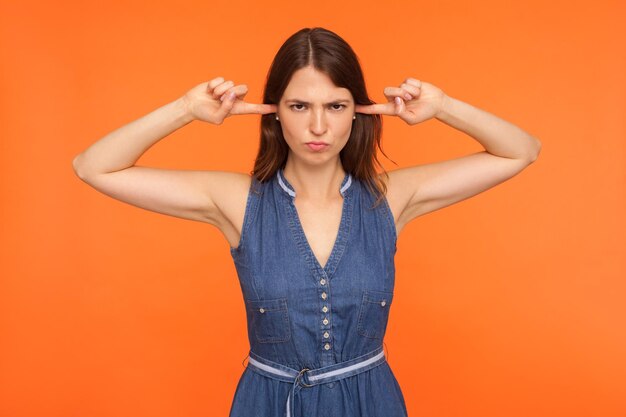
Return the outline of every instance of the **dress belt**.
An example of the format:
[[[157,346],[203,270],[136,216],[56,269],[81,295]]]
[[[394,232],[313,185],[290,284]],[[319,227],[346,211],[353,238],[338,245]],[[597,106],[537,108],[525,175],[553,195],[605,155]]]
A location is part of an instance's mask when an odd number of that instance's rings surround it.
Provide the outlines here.
[[[281,364],[276,363],[261,357],[250,350],[249,356],[248,367],[258,373],[265,376],[284,382],[292,383],[292,388],[288,396],[286,406],[286,417],[293,417],[294,409],[294,397],[302,387],[311,387],[316,385],[335,381],[367,371],[381,364],[386,361],[382,344],[380,347],[363,355],[350,360],[315,369],[304,368],[299,371]]]

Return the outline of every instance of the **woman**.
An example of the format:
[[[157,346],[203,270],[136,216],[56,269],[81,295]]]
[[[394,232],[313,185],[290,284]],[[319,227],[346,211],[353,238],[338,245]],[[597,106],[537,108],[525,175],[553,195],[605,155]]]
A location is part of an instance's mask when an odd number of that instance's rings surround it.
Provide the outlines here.
[[[184,96],[105,136],[74,159],[74,169],[80,178],[98,190],[120,200],[153,211],[212,224],[226,236],[237,271],[247,312],[250,348],[248,365],[239,380],[229,416],[407,416],[403,394],[384,356],[382,345],[393,295],[397,236],[406,224],[417,217],[476,195],[516,175],[536,159],[541,148],[540,141],[516,126],[450,96],[432,84],[412,78],[384,90],[388,103],[376,104],[369,99],[357,56],[341,37],[323,28],[305,28],[292,35],[280,48],[269,71],[262,105],[244,102],[248,87],[219,77],[193,87]],[[252,175],[231,172],[166,170],[133,165],[149,147],[194,119],[218,125],[231,115],[261,114],[261,142]],[[446,161],[398,169],[381,175],[375,171],[376,147],[380,148],[382,115],[397,116],[411,126],[434,118],[475,138],[486,150]]]

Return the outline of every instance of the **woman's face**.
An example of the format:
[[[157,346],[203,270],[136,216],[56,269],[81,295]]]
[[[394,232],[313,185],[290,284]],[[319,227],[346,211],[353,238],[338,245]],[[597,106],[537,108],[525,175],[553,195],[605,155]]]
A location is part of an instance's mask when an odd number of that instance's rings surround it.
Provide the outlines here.
[[[327,75],[311,67],[306,67],[295,71],[279,103],[277,111],[285,140],[290,148],[290,155],[310,161],[327,160],[338,155],[348,141],[351,131],[355,109],[352,95],[348,89],[335,86]]]

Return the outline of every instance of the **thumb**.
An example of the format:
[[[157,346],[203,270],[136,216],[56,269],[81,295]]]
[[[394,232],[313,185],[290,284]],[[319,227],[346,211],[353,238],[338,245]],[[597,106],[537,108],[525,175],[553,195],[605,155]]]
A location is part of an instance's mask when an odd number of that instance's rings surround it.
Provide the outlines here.
[[[227,93],[222,96],[222,104],[217,112],[220,118],[222,119],[228,116],[233,107],[235,102],[236,96],[235,92],[231,91],[232,92]]]
[[[404,112],[405,110],[405,105],[403,100],[399,97],[395,97],[394,102],[395,100],[395,106],[396,114],[398,115]]]

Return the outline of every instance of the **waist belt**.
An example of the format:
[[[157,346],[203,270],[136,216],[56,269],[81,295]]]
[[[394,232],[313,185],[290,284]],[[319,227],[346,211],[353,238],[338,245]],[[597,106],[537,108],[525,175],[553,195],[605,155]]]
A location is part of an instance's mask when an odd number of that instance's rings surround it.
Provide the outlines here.
[[[302,387],[311,387],[316,385],[335,381],[367,371],[381,364],[387,360],[384,354],[383,347],[381,345],[379,348],[353,359],[323,367],[314,369],[304,368],[299,371],[283,365],[265,359],[250,351],[248,365],[249,368],[262,375],[284,382],[292,383],[292,388],[287,398],[286,407],[286,417],[293,417],[294,407],[294,397]]]

